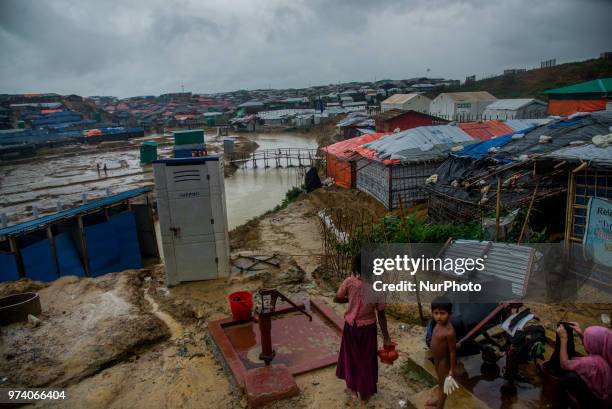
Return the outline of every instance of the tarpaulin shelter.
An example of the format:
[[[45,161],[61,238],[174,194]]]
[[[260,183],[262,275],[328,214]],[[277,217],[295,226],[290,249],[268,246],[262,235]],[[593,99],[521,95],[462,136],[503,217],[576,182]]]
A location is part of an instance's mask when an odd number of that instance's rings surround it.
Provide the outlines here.
[[[354,111],[356,112],[351,112],[343,119],[336,124],[336,127],[340,129],[342,133],[344,138],[350,138],[361,135],[358,129],[363,128],[374,128],[375,123],[373,119],[366,113],[361,111]]]
[[[609,261],[608,251],[599,252],[604,261],[593,256],[585,248],[589,248],[588,242],[590,238],[602,241],[605,246],[609,243],[609,230],[611,215],[603,207],[604,211],[593,212],[593,206],[595,202],[608,203],[608,209],[612,200],[612,134],[593,137],[589,143],[569,146],[555,150],[541,157],[539,161],[543,163],[551,162],[557,166],[566,166],[568,170],[564,236],[565,252],[569,258],[568,265],[577,267],[572,269],[577,277],[609,292],[612,291],[612,276]],[[595,218],[588,213],[595,213]]]
[[[341,141],[323,148],[326,155],[326,176],[334,179],[336,185],[346,188],[354,188],[356,183],[355,169],[357,156],[354,149],[363,144],[374,141],[385,135],[384,133],[371,133]]]
[[[109,196],[72,208],[0,229],[0,281],[14,280],[25,277],[41,281],[51,281],[65,275],[88,276],[94,277],[103,274],[133,268],[142,268],[144,258],[159,259],[151,206],[148,195],[152,189],[147,187],[132,190]]]
[[[545,91],[549,98],[549,106],[548,113],[552,115],[568,116],[577,112],[591,112],[601,110],[605,110],[607,102],[612,101],[612,78],[605,78],[585,82],[568,86]]]
[[[428,215],[433,222],[443,223],[460,220],[472,220],[495,209],[497,196],[497,177],[501,179],[500,199],[501,205],[509,209],[519,208],[532,201],[537,202],[546,198],[557,197],[567,190],[567,171],[563,168],[545,164],[542,159],[553,152],[562,148],[583,143],[589,143],[594,136],[608,134],[612,121],[612,112],[601,111],[577,118],[552,121],[548,124],[465,147],[460,151],[453,152],[434,172],[437,176],[436,183],[426,186],[429,195]],[[539,164],[534,168],[536,160]]]
[[[448,125],[418,127],[401,132],[387,135],[375,141],[362,145],[354,150],[361,156],[356,166],[356,187],[370,195],[384,204],[386,208],[391,209],[397,208],[401,201],[404,206],[412,206],[415,202],[427,199],[427,194],[422,188],[425,184],[426,179],[432,174],[442,161],[454,147],[475,143],[474,139],[458,127]]]
[[[484,141],[493,138],[509,134],[514,130],[503,122],[498,120],[489,120],[491,121],[471,122],[459,123],[458,126],[469,135],[473,137]]]

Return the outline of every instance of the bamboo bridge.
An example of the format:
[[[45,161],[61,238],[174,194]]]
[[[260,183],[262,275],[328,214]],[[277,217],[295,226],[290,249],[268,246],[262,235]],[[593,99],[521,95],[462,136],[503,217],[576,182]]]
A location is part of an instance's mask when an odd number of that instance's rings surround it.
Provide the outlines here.
[[[307,167],[314,166],[316,160],[320,160],[324,158],[317,154],[317,149],[309,148],[276,148],[274,149],[267,149],[257,150],[251,153],[241,153],[235,152],[230,154],[226,154],[228,163],[232,164],[237,167],[245,168],[249,167],[256,168],[263,166],[265,168],[276,167],[274,168],[291,167]]]

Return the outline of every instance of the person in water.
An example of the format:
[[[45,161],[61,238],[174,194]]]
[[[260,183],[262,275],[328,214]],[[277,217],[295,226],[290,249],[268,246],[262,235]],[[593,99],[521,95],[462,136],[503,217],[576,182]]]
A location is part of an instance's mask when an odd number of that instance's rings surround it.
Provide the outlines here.
[[[612,330],[601,326],[590,326],[583,331],[577,322],[569,322],[570,327],[581,337],[585,350],[588,355],[584,357],[574,357],[570,359],[568,353],[568,335],[564,325],[559,325],[557,329],[560,345],[560,365],[562,369],[576,373],[580,378],[579,382],[567,382],[567,390],[574,393],[582,402],[595,404],[591,407],[603,407],[608,408],[612,407]],[[581,388],[580,381],[584,382],[587,388]]]
[[[357,396],[367,402],[377,392],[378,372],[377,339],[377,320],[381,330],[384,344],[391,344],[391,340],[388,332],[385,311],[385,304],[374,292],[368,278],[371,278],[371,271],[361,271],[361,255],[359,254],[353,258],[352,267],[352,275],[344,280],[338,290],[334,301],[340,303],[348,303],[348,307],[344,316],[345,321],[336,372],[337,377],[344,380],[348,389],[354,397]]]
[[[450,394],[457,386],[452,376],[455,371],[457,361],[456,348],[456,336],[454,328],[450,321],[452,313],[452,303],[444,298],[438,297],[432,301],[431,305],[432,317],[436,324],[433,330],[431,341],[431,351],[433,355],[438,382],[438,386],[437,397],[426,402],[426,406],[435,407],[439,409],[443,409],[447,394]],[[448,384],[454,384],[449,390]]]

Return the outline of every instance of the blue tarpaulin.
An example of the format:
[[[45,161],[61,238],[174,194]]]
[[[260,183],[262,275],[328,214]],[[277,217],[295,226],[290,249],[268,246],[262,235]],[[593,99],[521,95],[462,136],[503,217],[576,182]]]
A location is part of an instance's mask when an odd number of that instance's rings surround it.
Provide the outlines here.
[[[86,204],[45,216],[40,217],[36,219],[20,223],[16,225],[0,229],[0,236],[9,236],[20,235],[33,230],[41,229],[50,224],[82,214],[129,199],[151,191],[151,187],[144,187],[130,190],[120,193],[104,197],[100,199],[94,200]]]
[[[85,227],[85,236],[91,276],[94,277],[108,273],[122,271],[128,269],[141,268],[142,266],[135,219],[133,212],[128,211],[111,217],[107,222],[97,224]]]
[[[19,279],[19,275],[18,271],[16,258],[13,253],[4,252],[0,252],[0,281],[10,281]]]
[[[58,273],[56,264],[52,253],[50,241],[47,239],[43,239],[24,247],[21,247],[20,251],[26,277],[27,277],[33,280],[44,281],[52,281],[58,278]]]
[[[73,241],[69,233],[62,233],[54,237],[55,241],[56,251],[59,268],[59,275],[62,276],[73,275],[82,277],[85,276],[85,272]]]
[[[477,160],[489,155],[489,149],[494,148],[500,148],[512,141],[512,136],[519,134],[523,134],[531,131],[534,127],[529,128],[506,135],[497,137],[482,142],[464,146],[462,150],[451,154],[452,156],[461,157],[468,157]],[[492,156],[493,157],[502,163],[508,163],[512,161],[510,159]]]

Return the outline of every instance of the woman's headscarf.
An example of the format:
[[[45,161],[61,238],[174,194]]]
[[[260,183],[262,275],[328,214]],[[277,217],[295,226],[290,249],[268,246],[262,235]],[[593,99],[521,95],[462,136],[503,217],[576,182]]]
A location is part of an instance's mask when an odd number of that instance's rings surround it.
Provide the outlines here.
[[[577,357],[569,360],[565,366],[565,369],[576,372],[585,382],[589,388],[597,398],[608,405],[612,404],[612,330],[599,326],[592,326],[585,329],[583,337],[583,342],[588,356],[584,357]]]

